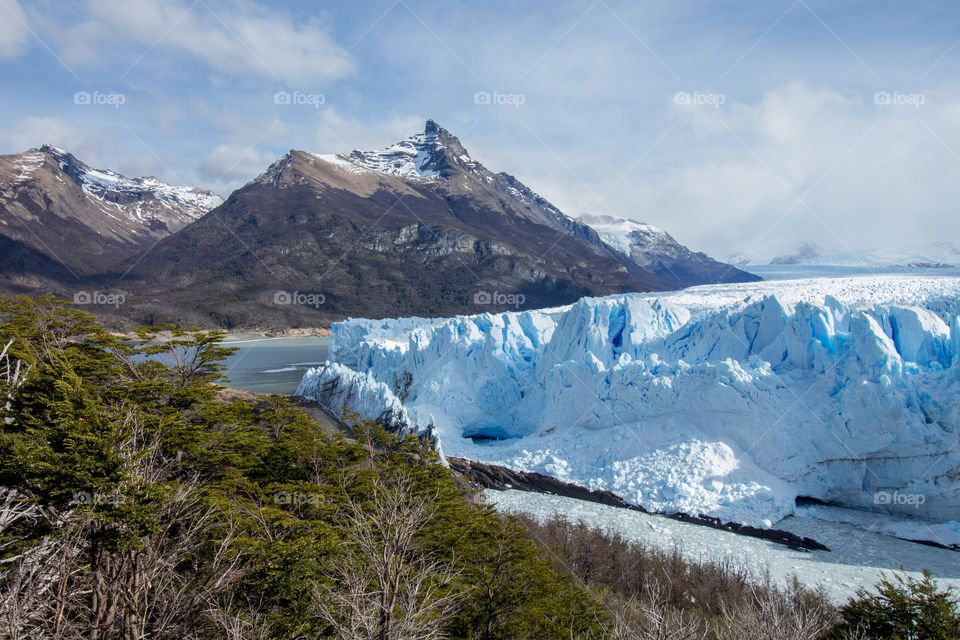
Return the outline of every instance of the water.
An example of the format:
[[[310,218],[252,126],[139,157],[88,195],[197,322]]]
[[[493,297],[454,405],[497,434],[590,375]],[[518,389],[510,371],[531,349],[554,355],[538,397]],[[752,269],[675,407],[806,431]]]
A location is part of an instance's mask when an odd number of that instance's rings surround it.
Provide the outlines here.
[[[237,347],[238,351],[226,360],[224,373],[230,382],[223,382],[231,387],[252,392],[274,394],[290,394],[294,393],[306,369],[322,364],[327,359],[329,337],[280,337],[231,342],[223,342],[224,346]]]

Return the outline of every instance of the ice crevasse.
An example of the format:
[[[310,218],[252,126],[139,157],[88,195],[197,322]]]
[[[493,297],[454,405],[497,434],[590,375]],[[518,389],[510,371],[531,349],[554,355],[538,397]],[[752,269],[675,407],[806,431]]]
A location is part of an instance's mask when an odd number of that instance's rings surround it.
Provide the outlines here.
[[[338,413],[347,408],[373,420],[388,416],[396,430],[435,432],[445,453],[550,475],[593,488],[604,488],[652,511],[700,513],[756,525],[791,514],[799,495],[843,505],[943,521],[956,520],[960,509],[960,335],[960,279],[891,276],[705,286],[664,294],[632,294],[583,299],[565,308],[438,319],[349,320],[334,325],[330,345],[331,365],[307,371],[297,391]]]

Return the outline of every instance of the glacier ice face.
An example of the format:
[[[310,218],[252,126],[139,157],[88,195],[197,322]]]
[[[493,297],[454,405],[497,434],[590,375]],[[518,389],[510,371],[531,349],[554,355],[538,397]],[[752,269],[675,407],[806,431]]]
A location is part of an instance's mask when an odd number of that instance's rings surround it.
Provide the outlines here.
[[[387,385],[376,381],[367,373],[358,373],[340,364],[328,362],[318,367],[307,370],[298,388],[296,395],[312,400],[329,409],[338,419],[349,413],[358,414],[402,435],[418,432],[417,427],[412,423],[406,410],[400,401]]]
[[[939,520],[955,519],[960,502],[960,321],[957,317],[960,279],[892,276],[704,286],[666,294],[631,294],[584,300],[559,309],[440,319],[350,320],[335,325],[329,348],[333,364],[321,375],[308,373],[300,387],[304,393],[341,375],[340,395],[329,395],[328,407],[369,389],[370,403],[352,403],[372,418],[402,402],[413,430],[434,423],[446,453],[543,473],[595,488],[607,489],[649,509],[698,513],[757,524],[791,514],[798,494],[847,505]]]

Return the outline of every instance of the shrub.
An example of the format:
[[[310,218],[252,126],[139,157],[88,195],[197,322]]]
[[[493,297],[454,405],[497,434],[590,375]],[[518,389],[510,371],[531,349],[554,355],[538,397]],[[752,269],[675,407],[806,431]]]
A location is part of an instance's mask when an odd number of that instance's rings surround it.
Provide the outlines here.
[[[874,588],[875,592],[862,589],[839,611],[843,621],[836,629],[833,637],[842,638],[846,634],[859,632],[871,638],[899,640],[955,640],[960,637],[960,600],[953,595],[952,589],[939,589],[929,572],[925,570],[922,578],[918,579],[895,573],[892,578],[884,575]]]

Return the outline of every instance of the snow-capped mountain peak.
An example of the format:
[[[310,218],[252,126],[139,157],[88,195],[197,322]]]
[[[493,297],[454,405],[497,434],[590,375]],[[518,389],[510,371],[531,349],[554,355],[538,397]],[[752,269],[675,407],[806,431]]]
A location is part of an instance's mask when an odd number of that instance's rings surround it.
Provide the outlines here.
[[[209,191],[195,187],[175,186],[164,182],[153,176],[130,178],[110,170],[92,168],[65,150],[46,144],[25,154],[26,158],[48,156],[56,162],[60,170],[76,182],[88,196],[111,208],[120,211],[136,222],[145,223],[158,218],[173,217],[175,222],[188,223],[200,217],[223,202],[221,197]]]
[[[669,233],[653,225],[607,215],[584,214],[577,220],[593,229],[607,246],[624,256],[640,267],[650,271],[676,286],[688,286],[692,284],[705,284],[711,282],[730,282],[755,280],[759,278],[717,261],[702,253],[694,252],[675,240]]]
[[[660,228],[649,224],[602,214],[585,214],[580,216],[578,220],[596,230],[605,243],[625,255],[630,256],[633,247],[640,245],[648,247],[659,244],[675,242],[671,236]]]
[[[447,177],[444,170],[452,164],[469,167],[475,164],[461,145],[459,140],[432,120],[428,120],[423,131],[391,145],[385,149],[369,151],[355,150],[348,156],[337,156],[360,167],[381,173],[408,179],[430,179],[438,177]]]
[[[47,144],[21,153],[0,155],[0,242],[5,248],[6,265],[28,265],[39,273],[59,278],[99,272],[191,224],[222,203],[222,199],[214,193],[194,187],[170,185],[155,177],[130,178],[110,170],[93,168],[63,149]]]

